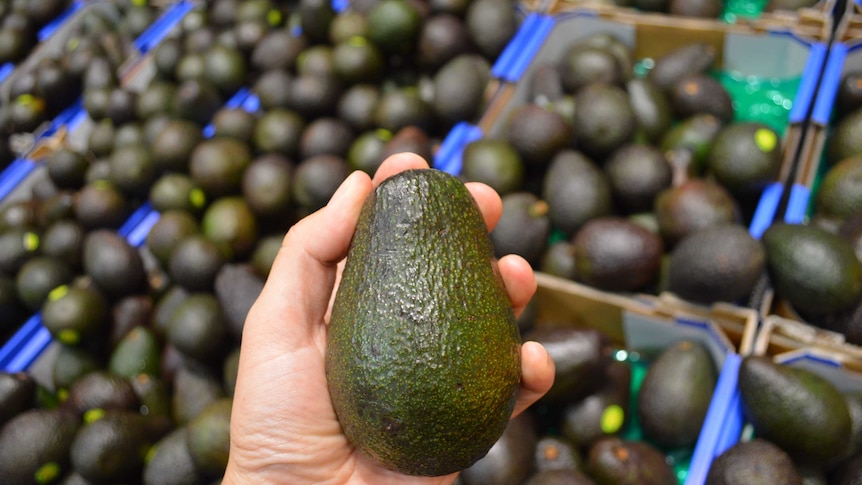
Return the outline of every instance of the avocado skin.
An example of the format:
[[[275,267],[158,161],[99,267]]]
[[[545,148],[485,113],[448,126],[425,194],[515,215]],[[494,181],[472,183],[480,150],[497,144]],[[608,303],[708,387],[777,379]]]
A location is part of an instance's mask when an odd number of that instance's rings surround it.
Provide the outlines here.
[[[831,383],[818,375],[805,370],[776,364],[768,358],[751,356],[743,359],[739,372],[739,388],[744,411],[758,436],[770,441],[785,450],[797,464],[819,467],[830,464],[843,455],[850,444],[852,422],[846,399]]]
[[[705,485],[730,485],[742,483],[778,483],[786,485],[803,485],[803,482],[790,457],[778,447],[768,441],[758,438],[749,441],[738,443],[719,455],[711,464]]]
[[[487,453],[503,432],[513,409],[520,376],[520,335],[505,287],[493,263],[493,247],[483,218],[473,198],[459,179],[438,170],[408,170],[386,180],[364,201],[332,312],[326,355],[326,373],[333,405],[347,437],[356,447],[388,468],[410,475],[439,476],[467,468]]]

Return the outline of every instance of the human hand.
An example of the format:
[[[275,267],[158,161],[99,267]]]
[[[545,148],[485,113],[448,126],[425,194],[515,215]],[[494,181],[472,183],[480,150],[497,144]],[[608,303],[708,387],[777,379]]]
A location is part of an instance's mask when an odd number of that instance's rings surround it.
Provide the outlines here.
[[[261,294],[249,312],[243,332],[240,362],[231,418],[231,439],[230,458],[222,484],[398,484],[402,483],[451,484],[458,473],[442,477],[417,477],[402,475],[384,468],[355,449],[344,435],[332,406],[325,376],[324,359],[330,308],[340,273],[365,197],[385,179],[404,170],[429,167],[418,155],[404,153],[391,156],[381,165],[373,179],[361,172],[354,172],[344,181],[327,206],[298,222],[287,234]],[[517,415],[546,393],[553,383],[555,366],[543,346],[535,342],[526,342],[521,346],[522,378],[513,416]],[[516,314],[520,314],[535,292],[536,284],[530,265],[520,256],[508,255],[497,262]],[[466,183],[481,210],[490,231],[495,226],[502,212],[501,198],[486,184]]]

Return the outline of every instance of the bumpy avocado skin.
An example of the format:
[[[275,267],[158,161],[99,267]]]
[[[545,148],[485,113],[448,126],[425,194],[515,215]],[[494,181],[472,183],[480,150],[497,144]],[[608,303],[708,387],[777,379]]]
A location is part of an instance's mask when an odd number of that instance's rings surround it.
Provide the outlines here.
[[[388,468],[410,475],[440,476],[464,469],[485,455],[503,432],[512,413],[520,377],[520,335],[508,296],[493,259],[493,247],[482,215],[463,183],[451,175],[432,169],[404,171],[384,181],[364,202],[331,314],[326,354],[326,371],[332,402],[346,436],[356,447]]]

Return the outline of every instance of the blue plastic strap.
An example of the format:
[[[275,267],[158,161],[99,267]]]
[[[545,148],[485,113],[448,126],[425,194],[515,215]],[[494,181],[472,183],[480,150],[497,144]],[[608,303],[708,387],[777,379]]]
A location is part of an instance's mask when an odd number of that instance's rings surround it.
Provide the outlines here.
[[[784,222],[791,224],[802,224],[805,219],[810,196],[810,189],[804,185],[798,184],[794,184],[791,188],[787,206],[784,217]]]
[[[68,8],[40,29],[37,33],[37,37],[40,42],[44,41],[52,35],[78,10],[83,7],[85,1],[79,0],[75,0]]]
[[[0,368],[4,371],[9,371],[8,365],[15,359],[19,352],[39,329],[41,326],[41,319],[38,314],[28,319],[25,323],[0,349]]]
[[[826,61],[827,51],[826,45],[818,42],[811,45],[808,58],[802,76],[801,81],[790,112],[788,120],[792,124],[805,122],[813,102],[817,93],[817,84],[819,80],[820,74]]]
[[[13,72],[15,68],[14,64],[10,62],[6,62],[0,66],[0,84]]]
[[[183,0],[171,6],[133,42],[135,46],[141,53],[146,53],[160,43],[163,38],[167,35],[194,6],[192,1]]]
[[[260,101],[258,96],[254,94],[249,94],[245,100],[243,101],[241,105],[243,109],[250,113],[257,113],[260,109]]]
[[[812,355],[814,354],[806,353],[805,354],[791,358],[787,360],[782,362],[782,365],[788,365],[794,362],[805,360],[812,361],[820,363],[825,364],[831,367],[839,368],[841,367],[841,363],[824,356]]]
[[[839,43],[832,46],[829,55],[828,60],[824,69],[822,78],[812,114],[812,121],[822,126],[826,126],[829,122],[839,87],[848,50],[847,44]]]
[[[491,69],[491,73],[494,78],[507,80],[506,75],[511,65],[521,53],[524,46],[529,40],[532,31],[539,20],[540,15],[535,13],[527,15],[517,31],[510,40],[497,59]]]
[[[151,229],[160,218],[160,215],[157,211],[153,210],[148,213],[145,216],[127,235],[127,240],[133,247],[140,247],[145,241]]]
[[[713,453],[713,458],[719,455],[731,447],[738,442],[741,436],[745,422],[744,412],[742,406],[741,395],[738,389],[736,389],[728,405],[727,413],[724,419],[724,426],[720,434]]]
[[[453,175],[459,175],[462,168],[462,158],[464,147],[471,142],[480,138],[484,135],[479,127],[466,122],[459,122],[450,131],[444,139],[434,157],[433,168],[446,172]]]
[[[42,325],[41,316],[38,314],[33,317],[38,323],[38,327],[33,335],[29,338],[18,352],[9,362],[5,367],[8,372],[17,372],[26,370],[44,351],[53,340],[48,330]]]
[[[773,182],[765,188],[759,200],[749,227],[749,232],[752,237],[756,239],[760,239],[762,235],[772,223],[775,217],[783,192],[783,184],[780,182]]]
[[[331,0],[331,5],[334,11],[339,13],[345,10],[349,7],[350,0]]]
[[[727,425],[728,418],[733,418],[728,411],[736,391],[739,367],[741,362],[740,356],[734,353],[727,355],[714,391],[713,396],[697,441],[686,478],[685,485],[702,485],[705,481],[723,431]]]
[[[539,21],[527,43],[519,55],[511,65],[507,74],[507,79],[511,82],[515,82],[519,81],[550,33],[555,24],[555,18],[548,16],[542,16]]]
[[[0,175],[0,201],[8,197],[17,186],[37,167],[36,163],[28,159],[15,159]]]

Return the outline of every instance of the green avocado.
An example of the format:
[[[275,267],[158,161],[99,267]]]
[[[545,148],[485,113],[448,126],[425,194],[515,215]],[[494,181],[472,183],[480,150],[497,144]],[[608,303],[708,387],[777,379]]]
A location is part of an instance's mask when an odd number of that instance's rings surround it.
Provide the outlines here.
[[[485,455],[505,430],[512,412],[520,376],[520,335],[506,290],[493,263],[493,249],[482,214],[462,181],[440,170],[407,170],[384,181],[364,202],[333,307],[326,351],[326,371],[332,402],[346,436],[358,449],[393,470],[412,475],[440,476],[467,468]]]

